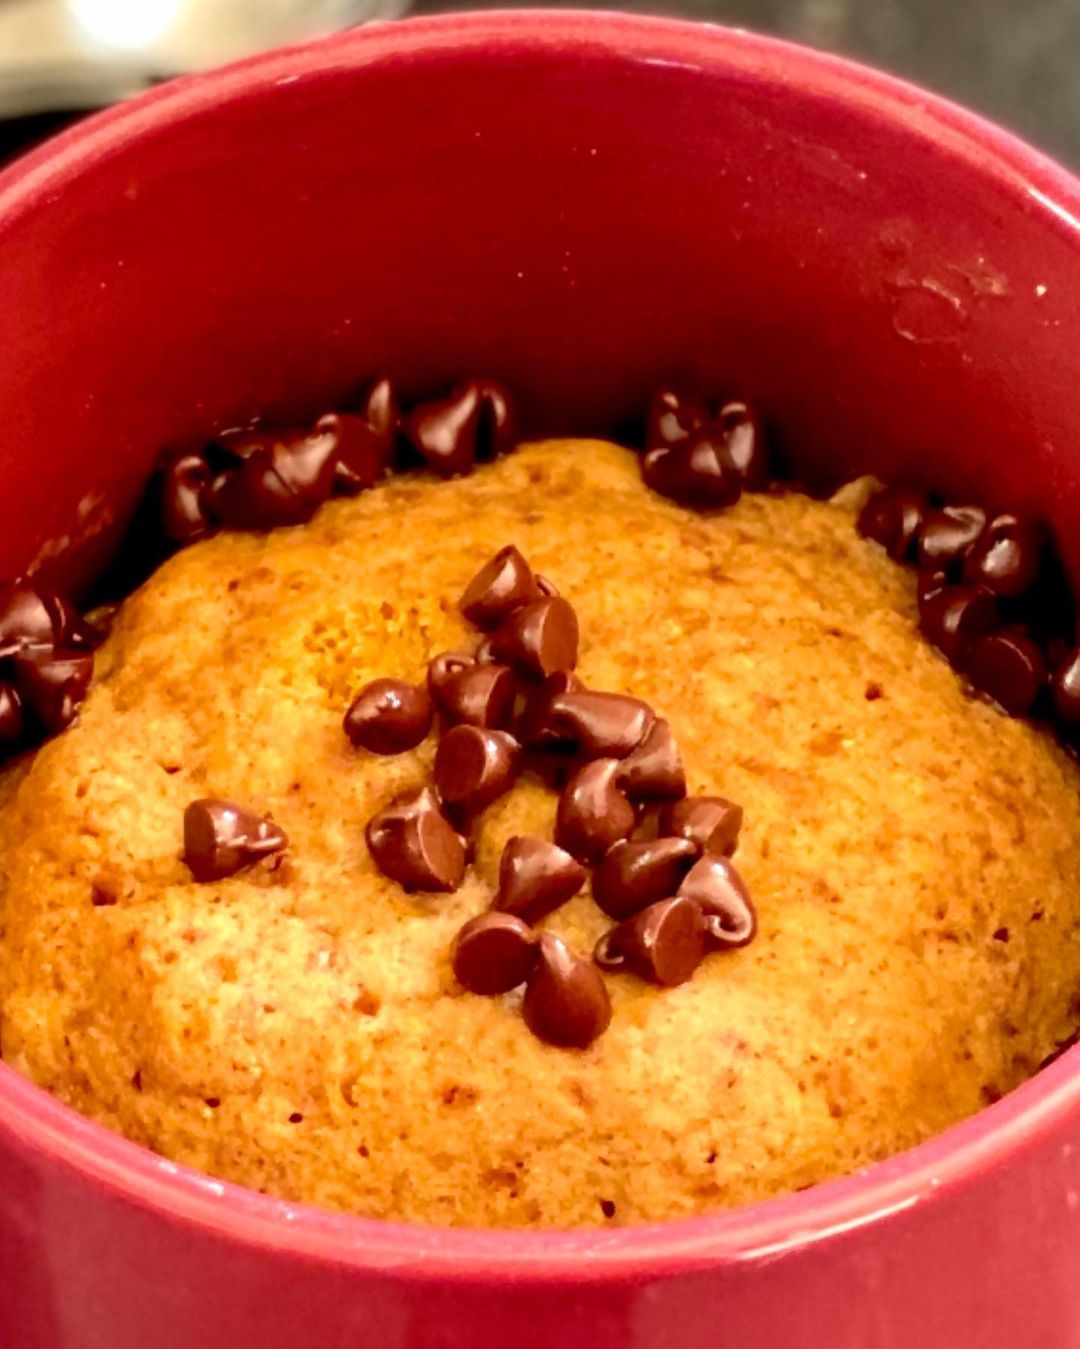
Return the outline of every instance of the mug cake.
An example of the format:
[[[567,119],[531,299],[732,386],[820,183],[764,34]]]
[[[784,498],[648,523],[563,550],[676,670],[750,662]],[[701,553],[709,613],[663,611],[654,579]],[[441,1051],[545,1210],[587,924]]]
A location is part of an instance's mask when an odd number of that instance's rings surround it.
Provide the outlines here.
[[[511,398],[492,381],[469,381],[447,399],[399,411],[389,382],[377,381],[354,408],[300,428],[249,427],[167,455],[156,488],[162,530],[179,546],[95,633],[68,603],[22,579],[0,603],[0,733],[13,754],[0,787],[0,1048],[6,1061],[76,1109],[171,1159],[275,1195],[352,1213],[443,1225],[557,1227],[636,1223],[699,1214],[806,1187],[899,1152],[973,1113],[1029,1077],[1075,1033],[1080,982],[1080,846],[1073,824],[1080,779],[1067,740],[1080,711],[1072,603],[1049,542],[1031,522],[860,480],[824,500],[771,480],[763,430],[750,408],[664,392],[653,400],[642,453],[605,440],[516,441]]]

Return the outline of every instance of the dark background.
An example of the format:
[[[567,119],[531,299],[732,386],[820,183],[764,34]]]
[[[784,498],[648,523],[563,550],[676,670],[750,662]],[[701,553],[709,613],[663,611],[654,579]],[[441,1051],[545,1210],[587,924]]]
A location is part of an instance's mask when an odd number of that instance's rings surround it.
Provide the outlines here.
[[[623,0],[619,8],[668,12],[776,33],[798,41],[849,54],[902,75],[983,112],[1072,165],[1080,168],[1080,0],[680,0],[674,5]],[[68,119],[39,117],[25,124],[0,123],[0,159]],[[449,6],[440,0],[419,0],[414,12],[430,13],[450,7],[476,7],[484,2]]]

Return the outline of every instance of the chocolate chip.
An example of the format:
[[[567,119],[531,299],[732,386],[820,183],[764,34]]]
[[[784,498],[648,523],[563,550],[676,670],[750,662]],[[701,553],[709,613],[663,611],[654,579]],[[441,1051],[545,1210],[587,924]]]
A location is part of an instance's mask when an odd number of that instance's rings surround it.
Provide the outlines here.
[[[656,839],[616,843],[607,853],[594,871],[592,882],[593,899],[605,914],[617,920],[625,920],[649,905],[675,894],[686,873],[701,854],[700,845],[688,838],[662,837]]]
[[[920,531],[918,549],[918,564],[921,570],[932,571],[946,568],[960,559],[982,532],[987,518],[985,510],[976,505],[951,505],[929,510],[926,514]]]
[[[514,836],[506,843],[500,862],[498,891],[493,907],[497,910],[513,914],[529,923],[536,923],[560,907],[580,891],[585,879],[586,871],[567,851],[544,839],[528,836]]]
[[[560,593],[554,583],[549,579],[542,575],[537,573],[534,578],[538,589],[543,597],[557,597]]]
[[[17,744],[23,739],[25,728],[25,721],[22,708],[22,701],[16,689],[10,683],[0,682],[0,747],[7,748]]]
[[[522,744],[531,749],[571,749],[574,744],[571,726],[565,722],[557,722],[552,713],[552,706],[566,694],[582,691],[584,686],[573,672],[563,671],[550,676],[538,687],[528,693],[516,722],[516,736]]]
[[[700,509],[717,509],[729,506],[738,501],[743,489],[743,479],[729,453],[722,432],[704,428],[672,447],[649,450],[642,459],[642,475],[647,487],[684,506]]]
[[[329,486],[340,494],[352,496],[373,486],[389,469],[393,448],[393,435],[379,434],[363,416],[346,413],[327,413],[314,424],[313,435],[325,439],[331,450],[332,480]]]
[[[987,591],[959,585],[948,585],[928,594],[919,604],[919,625],[923,634],[953,665],[961,665],[965,662],[972,643],[999,626],[1000,622],[996,600]]]
[[[430,730],[434,714],[432,699],[427,689],[398,679],[378,678],[363,687],[352,702],[344,717],[344,730],[353,745],[381,755],[394,755],[410,750],[422,742]]]
[[[768,486],[769,476],[768,454],[764,430],[758,414],[749,404],[739,400],[733,400],[722,405],[715,419],[714,428],[722,436],[727,455],[742,478],[744,489],[752,491],[762,491]]]
[[[481,810],[510,788],[518,772],[520,759],[520,747],[515,739],[505,731],[482,728],[472,725],[456,725],[443,736],[437,748],[434,764],[434,780],[441,800],[471,812]]]
[[[276,442],[270,449],[270,460],[273,468],[288,490],[309,504],[312,511],[328,499],[333,489],[342,443],[342,420],[337,414],[329,414],[318,421],[313,429],[303,435]]]
[[[916,580],[916,591],[920,608],[933,595],[945,588],[948,583],[948,573],[944,570],[925,570],[918,572]]]
[[[13,657],[13,678],[24,707],[31,709],[47,732],[55,735],[73,723],[86,695],[93,672],[94,656],[86,651],[43,650],[28,648]]]
[[[516,693],[516,681],[512,670],[507,665],[464,663],[468,658],[451,654],[435,658],[428,668],[428,685],[437,707],[449,721],[493,729],[506,729],[512,723]]]
[[[1080,647],[1073,647],[1061,657],[1054,671],[1052,682],[1052,689],[1055,708],[1061,721],[1069,728],[1080,726]]]
[[[692,867],[679,887],[678,894],[695,902],[704,914],[711,944],[718,947],[739,947],[748,944],[756,934],[757,924],[756,911],[745,883],[737,870],[727,858],[706,854]]]
[[[560,597],[546,597],[534,601],[512,612],[493,634],[492,650],[499,659],[528,675],[545,677],[554,673],[572,670],[577,662],[579,635],[577,615],[569,602]]]
[[[427,680],[429,691],[438,706],[442,696],[446,693],[454,676],[477,663],[472,655],[461,652],[444,652],[430,659],[427,669]]]
[[[473,382],[478,391],[481,408],[477,431],[477,459],[481,461],[492,459],[512,449],[518,441],[518,431],[516,413],[508,392],[502,384],[490,379],[482,379]]]
[[[706,920],[699,906],[689,898],[676,896],[653,903],[601,938],[593,957],[602,969],[614,971],[625,969],[652,983],[669,987],[677,986],[690,979],[705,956],[707,948]]]
[[[1000,598],[1012,598],[1025,593],[1034,583],[1039,573],[1043,543],[1042,531],[1031,522],[1009,514],[997,516],[989,522],[967,552],[964,559],[963,579],[967,584],[984,588]]]
[[[374,379],[361,400],[357,411],[389,452],[391,448],[400,423],[400,412],[395,391],[389,377],[381,376]]]
[[[1047,681],[1046,662],[1041,648],[1021,630],[1005,630],[981,638],[972,645],[967,673],[973,685],[991,698],[1009,715],[1020,716],[1032,710]]]
[[[616,780],[620,765],[617,759],[599,759],[584,765],[570,779],[559,800],[555,832],[555,842],[582,863],[598,862],[612,845],[630,836],[636,822],[635,810],[626,797],[617,789]]]
[[[224,471],[214,479],[206,497],[208,511],[218,523],[227,528],[239,530],[264,530],[303,523],[310,519],[319,504],[312,496],[295,492],[285,483],[276,469],[269,449],[260,447],[253,450],[238,467]]]
[[[394,388],[388,377],[375,378],[355,405],[355,410],[344,414],[331,414],[316,424],[317,428],[336,416],[338,439],[334,486],[341,495],[353,495],[370,487],[387,472],[391,465],[400,419],[400,413]]]
[[[585,1049],[605,1031],[611,1021],[611,1003],[603,978],[593,964],[572,952],[561,939],[548,932],[539,937],[537,961],[527,981],[522,1013],[528,1027],[540,1039],[557,1047]]]
[[[465,843],[440,811],[435,797],[429,788],[423,788],[396,800],[369,821],[366,832],[368,847],[375,863],[383,873],[409,891],[451,892],[457,889],[464,876],[466,861]]]
[[[96,626],[89,623],[68,599],[56,593],[39,587],[39,592],[52,618],[55,645],[72,650],[92,650],[100,644],[102,637]]]
[[[526,923],[509,913],[488,912],[468,921],[457,934],[452,953],[453,971],[459,983],[473,993],[489,996],[505,994],[526,981],[536,962],[538,950],[537,938]]]
[[[692,796],[663,806],[659,819],[660,834],[690,839],[704,853],[723,856],[734,855],[743,821],[743,808],[736,803],[719,796]]]
[[[857,527],[859,534],[881,545],[895,561],[905,561],[913,558],[927,507],[925,499],[921,494],[907,489],[886,487],[874,493],[865,504],[858,518]]]
[[[622,761],[617,780],[618,785],[633,800],[666,800],[683,798],[686,792],[686,778],[678,748],[668,722],[663,719],[657,719],[638,747]]]
[[[204,497],[212,477],[205,453],[189,450],[177,450],[166,456],[161,467],[159,502],[162,528],[168,538],[179,544],[189,544],[207,535],[211,528],[205,510]]]
[[[670,388],[662,388],[653,395],[647,415],[645,435],[645,446],[647,450],[672,446],[686,439],[694,432],[707,426],[711,418],[711,412],[707,401],[701,396],[684,394]]]
[[[527,561],[514,545],[507,545],[482,567],[466,588],[459,602],[459,609],[466,619],[483,629],[495,627],[513,610],[541,597],[535,578]]]
[[[512,446],[516,434],[508,397],[502,386],[487,380],[472,380],[458,387],[448,399],[420,404],[404,421],[403,432],[430,468],[440,476],[451,477],[470,472],[475,460],[493,457]]]
[[[44,596],[43,592],[26,580],[17,580],[4,583],[0,588],[0,657],[7,657],[19,651],[31,648],[50,648],[57,639],[55,616]]]
[[[285,832],[268,817],[261,816],[231,801],[214,798],[204,798],[191,802],[185,810],[183,823],[184,837],[183,859],[197,882],[209,882],[228,878],[263,858],[283,851],[289,845]]]
[[[655,715],[649,705],[640,699],[617,693],[596,692],[577,687],[550,692],[543,729],[557,743],[571,745],[586,758],[623,758],[642,743],[654,724]]]

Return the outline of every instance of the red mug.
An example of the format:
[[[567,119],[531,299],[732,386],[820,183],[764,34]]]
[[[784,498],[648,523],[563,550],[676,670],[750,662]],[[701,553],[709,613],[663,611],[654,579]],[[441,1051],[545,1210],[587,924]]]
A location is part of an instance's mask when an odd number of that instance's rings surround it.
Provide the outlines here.
[[[618,426],[662,379],[747,393],[762,405],[794,474],[832,478],[868,470],[1034,511],[1051,519],[1073,570],[1080,561],[1080,184],[1037,153],[971,115],[895,81],[821,54],[718,28],[615,15],[539,12],[457,16],[378,27],[173,84],[86,122],[0,176],[0,512],[0,575],[34,565],[83,584],[113,548],[158,446],[263,412],[314,412],[379,368],[400,375],[407,393],[426,392],[465,372],[484,371],[518,390],[534,427],[583,432]],[[0,1064],[0,1345],[14,1349],[356,1349],[500,1349],[504,1345],[594,1349],[1074,1349],[1080,1330],[1080,1048],[986,1111],[905,1155],[810,1191],[708,1218],[608,1231],[532,1232],[441,1230],[324,1213],[226,1185],[163,1160],[79,1117]]]

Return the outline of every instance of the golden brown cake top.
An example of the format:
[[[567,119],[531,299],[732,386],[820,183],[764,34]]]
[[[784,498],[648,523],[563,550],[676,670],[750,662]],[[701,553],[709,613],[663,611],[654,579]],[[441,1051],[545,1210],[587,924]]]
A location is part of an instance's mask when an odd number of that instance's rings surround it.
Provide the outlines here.
[[[405,477],[324,508],[312,524],[263,536],[225,534],[174,556],[127,605],[105,649],[80,724],[43,748],[0,813],[0,1039],[6,1059],[77,1108],[175,1159],[285,1197],[366,1214],[440,1223],[550,1226],[635,1221],[698,1213],[807,1185],[916,1143],[1014,1086],[1069,1033],[1080,970],[1080,848],[1074,826],[1079,774],[1046,734],[974,700],[916,631],[913,579],[855,533],[852,509],[792,494],[748,496],[720,516],[697,517],[645,491],[631,453],[598,441],[533,445],[465,479],[441,483]],[[691,791],[735,797],[747,810],[737,860],[756,898],[761,930],[752,946],[706,960],[690,982],[669,990],[613,975],[611,1028],[586,1051],[555,1050],[527,1033],[515,1002],[465,994],[453,978],[448,953],[456,929],[490,903],[502,844],[513,834],[552,835],[556,795],[529,777],[484,812],[475,863],[454,895],[408,895],[374,868],[363,827],[391,797],[430,778],[435,739],[395,758],[353,749],[341,727],[352,694],[379,675],[421,680],[428,660],[466,637],[456,601],[481,562],[510,541],[572,601],[582,623],[581,675],[587,685],[635,694],[665,713],[681,746]],[[274,816],[291,840],[282,864],[199,885],[180,861],[181,818],[192,799],[230,797]],[[608,925],[585,890],[544,924],[586,953]]]

